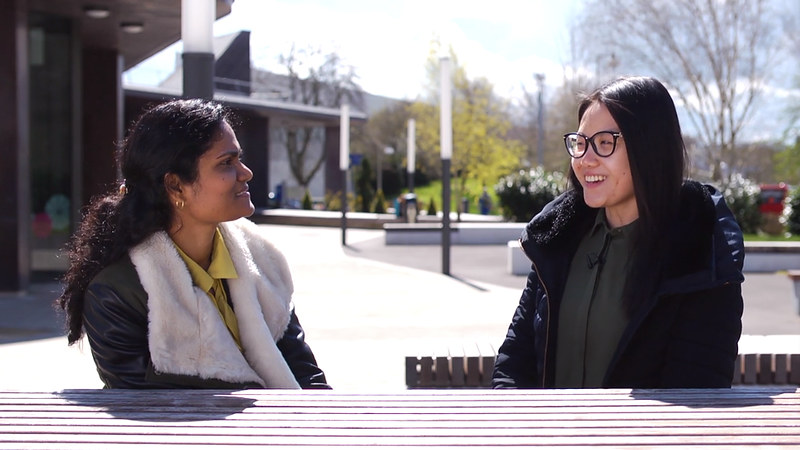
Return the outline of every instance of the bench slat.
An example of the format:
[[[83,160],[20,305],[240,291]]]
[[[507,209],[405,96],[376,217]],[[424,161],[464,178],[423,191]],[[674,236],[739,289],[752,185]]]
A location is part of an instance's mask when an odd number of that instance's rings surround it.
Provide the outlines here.
[[[490,387],[497,350],[490,344],[486,343],[452,344],[445,351],[439,350],[434,356],[406,357],[406,375],[407,387]],[[800,385],[800,354],[790,353],[748,353],[739,355],[735,361],[732,385]]]

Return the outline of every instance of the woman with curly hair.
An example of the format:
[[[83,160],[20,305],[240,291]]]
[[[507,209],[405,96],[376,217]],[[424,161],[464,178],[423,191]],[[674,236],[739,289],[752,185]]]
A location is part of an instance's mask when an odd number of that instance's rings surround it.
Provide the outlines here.
[[[81,225],[69,244],[70,266],[64,277],[65,289],[56,304],[65,311],[70,345],[80,340],[85,331],[100,378],[108,388],[328,388],[326,380],[306,342],[291,301],[293,283],[285,258],[246,217],[255,212],[247,186],[253,172],[242,162],[242,151],[231,126],[230,111],[216,103],[199,100],[177,100],[158,105],[144,113],[132,127],[121,149],[119,164],[125,181],[122,188],[92,201]]]

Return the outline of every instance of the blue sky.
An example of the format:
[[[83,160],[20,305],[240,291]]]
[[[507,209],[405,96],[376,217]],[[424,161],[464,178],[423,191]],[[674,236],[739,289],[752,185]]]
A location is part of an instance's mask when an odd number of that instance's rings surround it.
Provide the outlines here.
[[[378,1],[356,0],[234,0],[231,14],[214,23],[214,35],[222,35],[242,30],[251,30],[251,53],[255,67],[281,72],[277,57],[288,52],[293,43],[299,48],[312,47],[336,52],[346,64],[354,66],[364,89],[371,93],[398,98],[413,99],[422,94],[426,82],[424,68],[431,42],[436,36],[451,44],[470,77],[485,76],[495,85],[498,94],[516,98],[524,84],[529,90],[535,90],[534,73],[541,72],[555,85],[560,84],[569,44],[566,25],[579,9],[582,0],[497,0],[490,2],[475,0],[390,0]],[[181,48],[179,43],[126,73],[126,81],[135,84],[154,84],[171,72]]]
[[[234,0],[231,14],[214,23],[214,35],[222,35],[244,30],[251,30],[251,54],[254,66],[281,73],[278,57],[288,52],[293,44],[298,48],[312,47],[336,52],[346,64],[354,66],[362,88],[373,94],[412,100],[424,94],[427,81],[424,68],[432,39],[438,36],[444,42],[449,42],[471,78],[482,76],[494,84],[497,94],[513,99],[519,99],[523,85],[530,92],[536,92],[535,73],[545,73],[546,93],[562,85],[564,67],[569,59],[569,42],[568,23],[581,11],[583,0],[405,0]],[[751,125],[744,130],[746,139],[778,138],[787,127],[786,102],[791,98],[797,99],[799,95],[787,78],[779,81],[792,86],[771,86],[760,100],[751,120]],[[124,81],[134,84],[156,84],[172,72],[181,50],[180,42],[126,73]],[[690,123],[683,119],[683,126],[690,131]]]

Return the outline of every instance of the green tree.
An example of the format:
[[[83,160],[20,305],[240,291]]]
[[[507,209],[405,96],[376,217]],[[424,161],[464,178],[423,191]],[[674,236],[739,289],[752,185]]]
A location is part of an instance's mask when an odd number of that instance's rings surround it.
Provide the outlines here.
[[[370,115],[366,123],[355,126],[351,137],[351,152],[361,154],[370,159],[373,163],[380,160],[384,170],[388,167],[397,169],[406,167],[407,161],[407,123],[410,116],[407,102],[397,101],[389,104],[382,109]],[[395,150],[393,155],[386,155],[384,150],[388,146]]]
[[[782,151],[774,154],[774,165],[777,179],[790,184],[800,184],[800,138],[797,138],[794,145],[785,147]]]
[[[511,121],[507,102],[495,95],[493,85],[486,78],[469,79],[465,69],[459,65],[456,55],[451,49],[450,56],[453,66],[453,100],[452,105],[453,151],[451,166],[457,185],[455,199],[466,195],[467,180],[477,180],[479,186],[494,184],[498,178],[519,165],[523,150],[522,143],[509,137]],[[438,90],[439,68],[440,63],[434,45],[426,65],[428,76],[434,88],[430,90],[428,101],[418,101],[411,105],[411,114],[416,120],[418,155],[419,164],[437,165],[436,172],[440,173],[440,142],[439,133],[440,123]]]

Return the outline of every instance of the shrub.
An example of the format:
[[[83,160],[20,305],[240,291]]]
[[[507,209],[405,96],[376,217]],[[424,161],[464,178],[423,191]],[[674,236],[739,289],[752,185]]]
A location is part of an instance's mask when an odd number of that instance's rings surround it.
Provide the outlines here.
[[[543,207],[557,196],[564,190],[565,178],[561,172],[547,172],[540,166],[527,171],[523,170],[501,178],[494,188],[498,198],[499,206],[505,219],[510,221],[523,222],[527,221],[541,211]]]
[[[328,190],[325,195],[325,210],[330,211],[341,211],[341,191],[332,192]],[[347,192],[348,211],[354,211],[353,207],[355,203],[355,197],[353,193]]]
[[[357,206],[359,212],[369,212],[373,201],[374,193],[372,173],[372,169],[368,158],[364,158],[359,167],[354,170],[355,174],[355,184],[354,189],[358,199],[356,202]]]
[[[427,208],[427,215],[430,216],[435,217],[437,214],[437,210],[435,201],[433,197],[431,197],[430,201]]]
[[[302,199],[302,209],[307,210],[312,210],[313,208],[313,203],[310,194],[309,190],[306,189],[304,195]]]
[[[788,212],[786,216],[786,224],[788,232],[794,235],[800,235],[800,185],[792,190],[786,200],[787,208]]]
[[[379,189],[376,195],[373,207],[373,212],[378,214],[382,214],[386,212],[386,203],[383,191]]]
[[[759,210],[759,196],[760,190],[758,185],[740,174],[733,174],[728,185],[724,191],[724,196],[727,203],[734,215],[739,225],[744,233],[752,234],[757,233],[761,222],[761,214]]]

